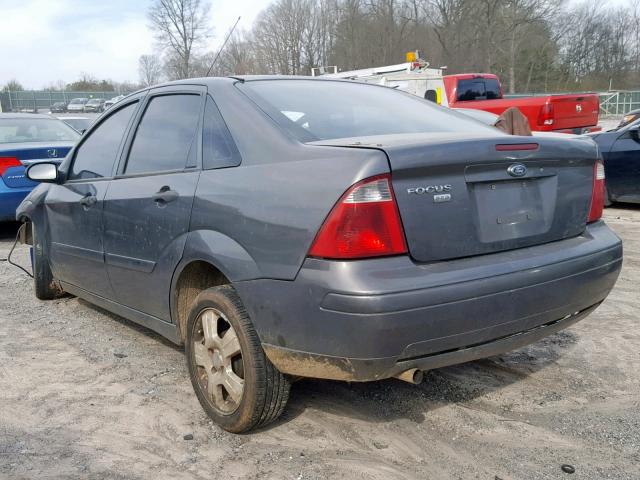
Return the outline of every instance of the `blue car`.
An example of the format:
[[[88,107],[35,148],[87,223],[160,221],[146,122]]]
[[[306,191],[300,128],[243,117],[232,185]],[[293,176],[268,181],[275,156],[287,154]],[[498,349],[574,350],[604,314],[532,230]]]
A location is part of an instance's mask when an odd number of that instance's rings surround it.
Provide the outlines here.
[[[25,197],[37,184],[25,177],[25,170],[28,165],[42,161],[62,160],[80,137],[79,133],[61,121],[46,115],[10,113],[0,113],[0,222],[15,220],[15,212],[17,207]]]
[[[589,135],[598,145],[603,158],[606,181],[605,204],[609,205],[614,202],[629,203],[640,203],[640,118],[630,123],[609,131]]]

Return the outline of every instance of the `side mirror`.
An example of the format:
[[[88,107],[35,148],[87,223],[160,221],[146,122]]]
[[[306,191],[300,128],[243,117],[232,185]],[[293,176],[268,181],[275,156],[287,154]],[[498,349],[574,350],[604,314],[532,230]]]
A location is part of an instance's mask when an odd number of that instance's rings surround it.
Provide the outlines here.
[[[57,182],[58,178],[58,168],[57,164],[45,162],[41,163],[37,163],[30,166],[26,171],[26,175],[30,180],[38,182],[53,183]]]
[[[629,134],[633,140],[640,143],[640,125],[635,125],[633,126],[632,126],[627,130]]]

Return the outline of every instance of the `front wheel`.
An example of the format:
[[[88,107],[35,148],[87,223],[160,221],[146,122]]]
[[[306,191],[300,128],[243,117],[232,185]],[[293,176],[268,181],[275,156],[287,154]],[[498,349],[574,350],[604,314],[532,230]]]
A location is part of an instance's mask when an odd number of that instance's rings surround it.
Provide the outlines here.
[[[265,425],[275,420],[283,411],[289,396],[290,380],[277,370],[266,357],[257,334],[234,288],[226,285],[205,290],[198,295],[191,309],[187,326],[186,345],[186,359],[193,388],[204,410],[216,423],[229,432],[240,433]]]
[[[50,267],[48,255],[45,245],[44,236],[39,230],[36,230],[35,224],[31,223],[33,256],[33,270],[34,288],[36,297],[41,300],[51,300],[61,296],[65,293],[56,281],[55,281]]]

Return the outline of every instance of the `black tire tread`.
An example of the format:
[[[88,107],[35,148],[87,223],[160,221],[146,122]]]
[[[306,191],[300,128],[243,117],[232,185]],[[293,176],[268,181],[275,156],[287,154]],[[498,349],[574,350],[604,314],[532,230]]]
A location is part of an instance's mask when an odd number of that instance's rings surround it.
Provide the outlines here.
[[[247,340],[251,351],[245,353],[254,357],[257,382],[256,389],[256,401],[249,420],[229,430],[235,433],[242,433],[271,423],[281,415],[287,403],[290,391],[290,379],[277,370],[265,355],[262,345],[249,316],[233,286],[229,284],[202,291],[193,304],[197,305],[202,295],[211,290],[216,290],[228,300],[236,311],[236,317]]]
[[[37,298],[41,300],[52,300],[58,298],[65,293],[54,278],[49,264],[48,255],[45,248],[45,242],[37,236],[35,227],[32,223],[33,253],[34,260],[33,265],[34,291]]]

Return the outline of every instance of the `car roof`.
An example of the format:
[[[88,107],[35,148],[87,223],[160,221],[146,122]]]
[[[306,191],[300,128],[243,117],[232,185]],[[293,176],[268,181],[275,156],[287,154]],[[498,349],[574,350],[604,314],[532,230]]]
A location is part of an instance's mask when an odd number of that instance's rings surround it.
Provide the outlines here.
[[[379,85],[371,83],[354,81],[349,79],[327,78],[320,76],[315,77],[299,75],[236,75],[224,77],[202,77],[192,78],[161,83],[148,87],[139,90],[126,95],[124,97],[151,90],[158,88],[180,85],[196,85],[214,87],[222,83],[237,82],[246,82],[266,80],[294,80],[317,81],[329,81],[347,83],[356,83],[364,85],[379,86]]]
[[[20,119],[18,118],[27,119],[25,118],[34,119],[49,119],[54,118],[49,115],[45,114],[25,113],[18,113],[9,112],[5,113],[0,113],[0,119]]]

